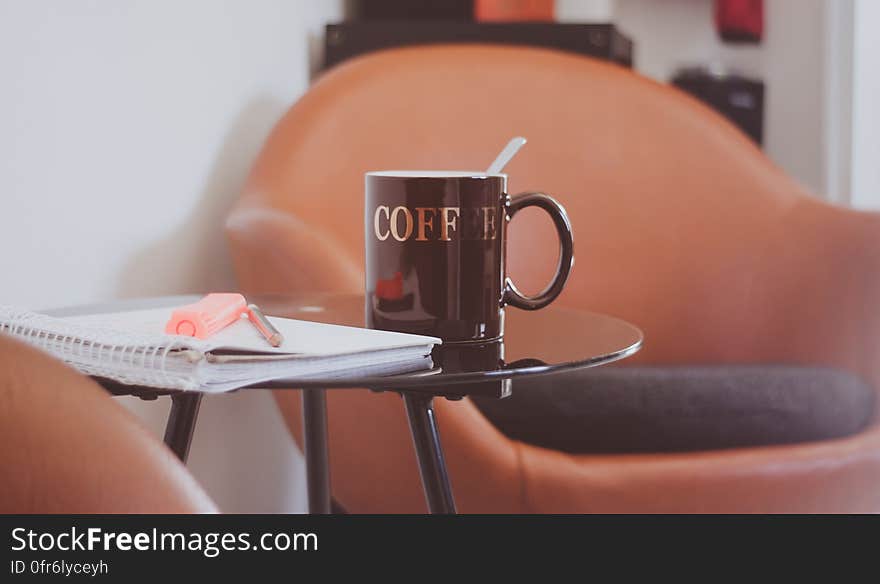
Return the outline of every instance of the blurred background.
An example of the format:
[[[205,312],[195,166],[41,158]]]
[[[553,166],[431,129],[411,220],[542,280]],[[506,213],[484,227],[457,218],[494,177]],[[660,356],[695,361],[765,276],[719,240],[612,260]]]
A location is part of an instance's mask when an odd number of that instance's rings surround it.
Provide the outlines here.
[[[271,126],[323,70],[356,55],[387,46],[446,41],[499,42],[545,46],[606,59],[663,83],[673,83],[719,110],[750,136],[776,164],[819,197],[843,205],[880,209],[880,3],[875,0],[449,0],[441,2],[354,0],[226,0],[124,0],[0,0],[0,213],[0,302],[38,308],[152,295],[225,290],[234,286],[221,224]],[[193,444],[190,466],[223,510],[243,512],[303,511],[305,504],[301,458],[267,392],[206,398]],[[169,404],[124,401],[161,435]]]

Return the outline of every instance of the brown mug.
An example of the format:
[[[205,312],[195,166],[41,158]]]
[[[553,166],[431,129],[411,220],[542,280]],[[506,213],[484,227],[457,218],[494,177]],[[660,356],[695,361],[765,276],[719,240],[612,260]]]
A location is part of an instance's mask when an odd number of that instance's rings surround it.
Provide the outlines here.
[[[382,171],[366,173],[365,184],[366,315],[367,325],[373,328],[437,336],[448,342],[492,340],[503,336],[505,305],[533,311],[547,306],[562,292],[573,262],[573,243],[571,226],[564,208],[552,198],[542,193],[526,193],[511,197],[507,193],[507,175],[454,171]],[[546,211],[552,218],[560,239],[560,251],[556,275],[547,288],[536,296],[523,295],[506,275],[506,225],[518,211],[529,206],[536,206]]]

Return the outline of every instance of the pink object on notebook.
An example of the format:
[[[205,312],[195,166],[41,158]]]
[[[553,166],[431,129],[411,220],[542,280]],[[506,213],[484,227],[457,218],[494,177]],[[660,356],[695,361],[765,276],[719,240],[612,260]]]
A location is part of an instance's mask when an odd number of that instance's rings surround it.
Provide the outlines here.
[[[249,313],[248,305],[243,295],[236,293],[211,293],[195,303],[175,309],[165,328],[165,334],[181,335],[205,339],[240,319],[242,314]]]

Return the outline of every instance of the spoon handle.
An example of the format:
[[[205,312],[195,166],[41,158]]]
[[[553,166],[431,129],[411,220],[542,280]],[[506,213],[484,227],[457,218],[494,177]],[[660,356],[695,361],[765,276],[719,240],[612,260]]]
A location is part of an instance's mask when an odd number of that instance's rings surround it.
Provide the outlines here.
[[[527,141],[524,137],[518,136],[511,139],[488,168],[487,174],[499,174],[503,169]]]

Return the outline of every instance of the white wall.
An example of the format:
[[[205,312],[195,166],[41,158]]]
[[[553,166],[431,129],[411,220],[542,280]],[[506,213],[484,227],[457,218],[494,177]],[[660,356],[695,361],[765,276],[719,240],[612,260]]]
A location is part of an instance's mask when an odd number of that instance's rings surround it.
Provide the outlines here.
[[[837,0],[826,4],[825,67],[826,78],[825,91],[825,128],[826,196],[831,201],[843,204],[850,204],[851,188],[852,135],[853,65],[854,0]]]
[[[588,22],[592,21],[596,22],[611,21],[614,15],[614,6],[615,0],[555,0],[554,10],[556,19],[563,22],[574,21]]]
[[[640,72],[661,81],[668,82],[678,67],[701,64],[719,64],[762,79],[766,82],[765,113],[765,152],[783,169],[819,195],[828,191],[826,152],[825,97],[826,71],[824,46],[827,0],[768,0],[765,4],[765,38],[761,45],[739,45],[723,43],[714,29],[714,0],[563,0],[564,9],[559,14],[561,19],[572,21],[594,19],[594,15],[610,13],[611,18],[636,44],[635,68]]]
[[[877,31],[880,26],[880,3],[876,0],[856,0],[854,25],[852,135],[852,166],[851,171],[852,203],[860,208],[880,209],[880,36]]]
[[[125,0],[0,0],[0,210],[0,302],[40,307],[99,301],[113,298],[221,289],[233,285],[221,229],[223,218],[269,128],[308,85],[311,45],[321,38],[323,24],[341,17],[341,2],[297,0]],[[304,504],[301,464],[268,394],[250,393],[206,400],[192,450],[191,467],[226,511],[299,510]],[[162,401],[136,407],[159,432],[167,405]]]

